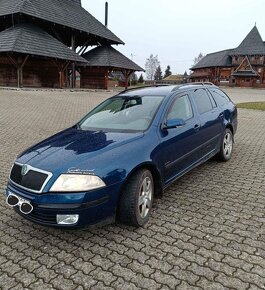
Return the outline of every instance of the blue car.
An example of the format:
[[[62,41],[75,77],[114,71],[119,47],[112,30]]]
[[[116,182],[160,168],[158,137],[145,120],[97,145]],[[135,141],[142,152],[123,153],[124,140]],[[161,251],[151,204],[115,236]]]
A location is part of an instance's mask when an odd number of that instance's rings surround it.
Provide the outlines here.
[[[228,161],[232,155],[235,134],[237,129],[237,110],[235,105],[223,91],[208,82],[175,86],[160,86],[129,90],[123,92],[103,102],[89,113],[77,124],[45,140],[23,152],[17,159],[12,167],[6,193],[8,205],[14,208],[16,212],[27,219],[42,225],[75,228],[118,221],[125,224],[137,227],[143,226],[149,219],[154,198],[162,196],[164,190],[180,177],[195,167],[216,155],[222,161]]]

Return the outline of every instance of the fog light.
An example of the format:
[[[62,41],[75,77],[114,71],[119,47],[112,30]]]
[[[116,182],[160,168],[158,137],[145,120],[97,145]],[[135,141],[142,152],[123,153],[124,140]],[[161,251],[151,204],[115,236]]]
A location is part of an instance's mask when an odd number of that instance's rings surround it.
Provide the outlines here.
[[[79,219],[79,215],[57,215],[57,224],[62,225],[72,225],[77,223]]]

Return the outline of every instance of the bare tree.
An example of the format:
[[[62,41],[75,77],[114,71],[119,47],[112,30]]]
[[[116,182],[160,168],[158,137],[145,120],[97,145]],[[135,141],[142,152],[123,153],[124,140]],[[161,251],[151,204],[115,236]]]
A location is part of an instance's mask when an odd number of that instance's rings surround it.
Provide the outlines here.
[[[194,58],[194,65],[195,65],[204,58],[204,55],[200,52],[198,56]]]
[[[152,53],[149,58],[147,58],[145,66],[146,74],[147,79],[150,80],[154,80],[155,73],[157,69],[160,64],[157,54],[155,57]]]

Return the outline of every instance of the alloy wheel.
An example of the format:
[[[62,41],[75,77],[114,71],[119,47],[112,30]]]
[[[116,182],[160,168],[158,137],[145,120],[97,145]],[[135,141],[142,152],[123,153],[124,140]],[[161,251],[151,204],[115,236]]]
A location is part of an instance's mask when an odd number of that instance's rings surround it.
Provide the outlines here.
[[[224,150],[224,154],[226,157],[230,157],[231,153],[232,155],[233,145],[233,138],[231,133],[230,132],[226,132],[224,139],[223,150]]]
[[[145,218],[148,214],[150,210],[152,202],[152,189],[153,191],[152,180],[148,177],[146,177],[143,181],[140,188],[138,205],[139,213],[141,217],[141,218]]]

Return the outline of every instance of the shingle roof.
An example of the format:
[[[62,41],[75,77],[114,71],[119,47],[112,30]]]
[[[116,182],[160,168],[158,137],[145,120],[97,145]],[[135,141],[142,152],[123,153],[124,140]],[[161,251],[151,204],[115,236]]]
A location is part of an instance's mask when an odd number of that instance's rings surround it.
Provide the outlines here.
[[[88,62],[87,66],[98,67],[106,67],[119,68],[128,69],[136,71],[144,71],[144,69],[139,66],[131,60],[109,45],[104,45],[106,46],[99,46],[93,49],[82,55]]]
[[[254,26],[254,27],[242,42],[232,53],[232,55],[265,55],[265,47],[264,43],[256,26]]]
[[[72,0],[4,0],[0,0],[0,16],[9,15],[19,13],[25,14],[31,16],[54,23],[58,24],[101,37],[107,39],[113,43],[124,44],[121,40],[94,17],[77,3]]]
[[[86,62],[86,60],[81,57],[73,51],[53,37],[46,32],[34,26],[26,24],[21,24],[11,27],[1,32],[0,33],[0,52],[13,52],[55,58],[59,59],[75,61],[80,62]]]
[[[243,77],[249,77],[258,76],[258,73],[253,71],[240,71],[233,73],[232,76]]]
[[[208,54],[200,61],[194,66],[190,69],[195,69],[213,67],[223,67],[230,66],[232,62],[231,56],[230,55],[233,51],[233,49],[227,49],[229,50],[225,50],[213,53]]]

